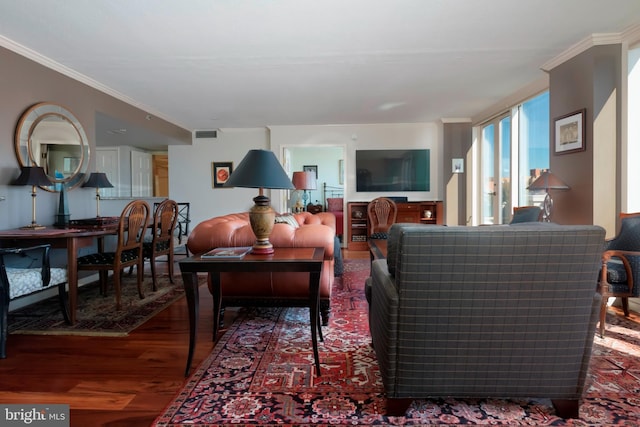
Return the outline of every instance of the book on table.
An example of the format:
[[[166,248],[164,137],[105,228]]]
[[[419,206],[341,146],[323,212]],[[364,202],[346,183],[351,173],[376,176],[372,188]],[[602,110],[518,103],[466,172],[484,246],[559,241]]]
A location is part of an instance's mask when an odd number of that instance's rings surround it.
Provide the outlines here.
[[[201,256],[202,259],[211,259],[234,258],[241,258],[249,252],[250,252],[252,248],[250,245],[246,247],[222,247],[216,248],[206,253]]]

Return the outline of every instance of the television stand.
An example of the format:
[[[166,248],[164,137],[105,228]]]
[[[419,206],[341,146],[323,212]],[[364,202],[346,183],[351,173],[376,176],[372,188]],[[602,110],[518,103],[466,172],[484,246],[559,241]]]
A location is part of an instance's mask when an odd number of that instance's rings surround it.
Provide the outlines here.
[[[368,242],[368,238],[370,234],[367,213],[367,207],[369,202],[349,202],[347,205],[348,225],[347,230],[347,249],[355,251],[365,251],[369,249]],[[411,223],[440,224],[444,224],[443,201],[418,201],[416,202],[396,202],[398,209],[396,222]]]

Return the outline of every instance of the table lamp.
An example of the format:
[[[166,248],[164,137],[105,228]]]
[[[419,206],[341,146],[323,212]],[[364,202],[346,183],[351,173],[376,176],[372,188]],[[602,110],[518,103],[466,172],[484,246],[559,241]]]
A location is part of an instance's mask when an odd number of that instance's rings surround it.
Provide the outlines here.
[[[249,151],[224,184],[225,187],[259,188],[259,195],[253,199],[255,204],[249,211],[250,224],[257,239],[252,249],[252,254],[272,254],[274,250],[269,238],[273,228],[276,214],[270,205],[270,199],[262,193],[264,189],[285,189],[294,190],[294,186],[277,159],[274,153],[268,150],[255,149]]]
[[[36,186],[50,186],[52,182],[45,173],[43,168],[38,166],[23,166],[21,169],[21,175],[14,181],[14,185],[32,185],[32,220],[31,224],[20,228],[24,229],[41,229],[45,228],[44,226],[37,224],[36,217]]]
[[[95,172],[96,173],[91,173],[88,179],[82,186],[83,187],[96,188],[96,195],[97,213],[96,218],[100,218],[100,197],[99,188],[112,188],[113,186],[109,181],[105,173]]]
[[[552,189],[557,190],[567,190],[571,188],[559,178],[546,169],[542,174],[531,183],[526,189],[536,191],[545,190],[546,194],[543,203],[543,221],[550,222],[553,209],[553,200],[548,191]]]
[[[316,190],[316,180],[314,172],[294,172],[292,179],[293,184],[297,190],[303,190],[303,201],[304,205],[303,210],[307,211],[306,210],[308,197],[307,190]]]

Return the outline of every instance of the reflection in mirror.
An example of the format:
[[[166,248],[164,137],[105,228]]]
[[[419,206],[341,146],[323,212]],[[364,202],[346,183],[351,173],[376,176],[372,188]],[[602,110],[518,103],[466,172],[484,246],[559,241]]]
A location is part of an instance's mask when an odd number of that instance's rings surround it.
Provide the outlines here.
[[[72,113],[62,106],[50,103],[41,103],[33,106],[24,113],[18,124],[15,137],[15,145],[16,153],[20,166],[42,166],[53,183],[52,186],[40,187],[49,191],[58,191],[63,187],[68,190],[76,187],[81,184],[88,169],[89,163],[89,146],[86,134],[78,120]]]

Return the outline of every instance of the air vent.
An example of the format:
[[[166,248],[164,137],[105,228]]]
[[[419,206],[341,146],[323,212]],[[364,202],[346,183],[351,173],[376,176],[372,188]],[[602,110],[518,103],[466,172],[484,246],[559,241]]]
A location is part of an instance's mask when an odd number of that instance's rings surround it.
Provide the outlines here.
[[[201,130],[195,132],[195,138],[198,139],[206,139],[217,138],[217,130]]]

